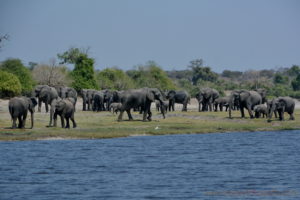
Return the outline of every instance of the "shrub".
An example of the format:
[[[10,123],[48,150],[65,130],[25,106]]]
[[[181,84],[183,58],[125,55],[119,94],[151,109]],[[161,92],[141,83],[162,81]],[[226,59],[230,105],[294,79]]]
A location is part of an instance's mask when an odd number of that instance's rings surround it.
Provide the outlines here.
[[[20,95],[22,89],[21,88],[21,84],[18,78],[14,74],[1,70],[0,71],[0,96],[1,98],[6,97],[11,97],[15,96]]]

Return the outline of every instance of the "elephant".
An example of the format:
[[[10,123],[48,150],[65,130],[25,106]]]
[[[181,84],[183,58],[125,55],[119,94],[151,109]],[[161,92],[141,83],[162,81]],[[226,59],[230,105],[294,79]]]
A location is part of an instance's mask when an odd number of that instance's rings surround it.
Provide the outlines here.
[[[228,110],[230,98],[231,97],[228,96],[224,97],[220,97],[216,99],[215,99],[214,103],[214,107],[215,107],[214,111],[217,111],[218,110],[218,106],[219,106],[219,110],[222,111],[223,111],[223,106],[227,107],[226,108],[226,112]]]
[[[57,124],[57,115],[59,115],[61,119],[61,124],[62,128],[70,128],[69,120],[71,119],[71,120],[73,124],[73,128],[76,128],[77,126],[74,117],[75,108],[74,107],[73,102],[68,99],[60,99],[62,100],[58,100],[55,105],[54,120],[54,125],[56,128]],[[66,121],[66,127],[65,124],[65,119]]]
[[[175,111],[174,106],[175,108],[175,103],[183,104],[182,112],[183,111],[187,111],[187,104],[190,103],[190,96],[188,92],[186,91],[179,91],[171,90],[167,93],[166,97],[169,101],[169,111]]]
[[[147,118],[150,122],[152,120],[151,117],[152,117],[151,108],[151,103],[155,101],[155,100],[159,100],[161,102],[163,101],[163,97],[160,91],[156,88],[142,88],[140,89],[133,89],[125,91],[122,95],[121,101],[122,105],[120,109],[120,113],[118,117],[118,121],[122,121],[122,119],[124,111],[126,111],[128,115],[129,120],[133,120],[132,116],[130,112],[131,108],[137,107],[141,107],[141,111],[143,112],[143,121],[146,121]],[[165,115],[163,110],[163,116],[165,119]]]
[[[262,98],[260,94],[256,91],[240,90],[235,90],[234,92],[233,90],[230,96],[229,113],[229,118],[232,118],[232,112],[231,114],[232,107],[235,101],[239,101],[238,102],[240,108],[241,116],[243,119],[245,116],[244,112],[244,108],[246,108],[248,111],[251,118],[254,118],[252,111],[253,110],[255,105],[263,104],[262,103]]]
[[[113,112],[111,113],[116,113],[117,115],[118,111],[120,111],[122,104],[120,103],[111,103],[109,109],[111,111]]]
[[[263,119],[264,118],[267,117],[267,106],[265,104],[262,104],[254,106],[253,112],[254,110],[255,116],[256,118],[260,118],[262,114]]]
[[[98,111],[103,111],[105,110],[104,103],[105,94],[101,91],[96,91],[93,96],[93,103],[92,110],[95,111],[100,112]]]
[[[268,120],[270,123],[272,116],[272,115],[276,110],[279,116],[279,120],[282,121],[284,120],[284,112],[287,112],[290,116],[289,120],[293,120],[295,119],[294,116],[295,102],[292,98],[288,97],[280,97],[272,99],[270,102],[269,102],[267,107],[268,115]]]
[[[18,128],[25,128],[26,120],[28,111],[28,109],[31,114],[31,130],[34,126],[34,117],[35,107],[37,104],[37,102],[35,98],[33,97],[30,98],[26,97],[15,97],[11,99],[10,98],[8,108],[11,116],[12,122],[13,120],[12,127],[13,129],[17,127],[16,122],[17,118],[19,123],[18,125]]]
[[[156,110],[158,111],[162,111],[161,108],[163,108],[165,113],[167,113],[169,106],[169,101],[165,100],[163,101],[163,105],[161,105],[160,101],[156,100],[155,102],[156,106]]]
[[[198,100],[199,106],[198,111],[208,111],[208,107],[210,112],[211,110],[212,112],[212,107],[214,102],[218,97],[219,99],[219,92],[217,90],[210,88],[202,88],[204,89],[200,89],[199,93],[196,94],[196,99]],[[202,105],[202,110],[201,107],[201,103]]]
[[[261,88],[254,90],[256,91],[261,95],[262,99],[262,104],[266,103],[267,101],[267,93],[266,89]]]
[[[82,89],[81,92],[82,97],[83,101],[83,111],[90,110],[92,110],[93,97],[95,92],[97,91],[93,89]],[[87,109],[86,107],[87,105]]]
[[[45,103],[45,107],[47,113],[48,111],[48,105],[50,105],[53,99],[57,99],[58,98],[58,94],[56,89],[47,85],[37,85],[35,88],[34,92],[34,96],[38,98],[38,112],[41,112],[41,105],[43,101]]]
[[[111,103],[120,103],[124,93],[123,89],[122,91],[116,91],[112,92]]]
[[[59,97],[63,98],[67,98],[70,97],[74,99],[75,101],[75,111],[76,109],[77,95],[78,97],[76,90],[74,88],[70,87],[65,87],[59,86],[61,87],[57,87],[56,89],[58,93]]]
[[[104,96],[104,107],[106,111],[109,111],[110,104],[112,103],[113,92],[109,90],[103,90]]]

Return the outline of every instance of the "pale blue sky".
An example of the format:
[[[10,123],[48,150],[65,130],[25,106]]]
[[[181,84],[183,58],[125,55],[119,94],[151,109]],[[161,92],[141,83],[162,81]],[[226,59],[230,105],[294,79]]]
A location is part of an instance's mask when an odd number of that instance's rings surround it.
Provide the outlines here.
[[[96,59],[96,69],[115,66],[127,70],[138,64],[143,64],[150,60],[154,60],[166,70],[177,69],[185,69],[191,60],[201,58],[216,72],[221,72],[225,69],[245,71],[251,69],[266,69],[281,67],[289,67],[294,64],[300,65],[300,1],[295,0],[160,0],[0,0],[0,34],[10,34],[10,40],[5,43],[0,55],[0,62],[9,57],[20,58],[26,65],[29,61],[40,62],[45,62],[73,46],[78,47],[90,47],[90,56]]]

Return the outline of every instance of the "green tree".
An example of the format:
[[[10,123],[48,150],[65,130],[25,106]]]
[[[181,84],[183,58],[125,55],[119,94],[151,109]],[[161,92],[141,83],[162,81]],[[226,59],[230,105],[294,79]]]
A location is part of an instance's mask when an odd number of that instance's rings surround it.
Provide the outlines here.
[[[289,80],[288,77],[283,75],[279,73],[276,73],[274,77],[273,82],[276,84],[287,84]]]
[[[72,87],[73,87],[78,91],[85,88],[90,89],[88,88],[96,89],[98,88],[96,83],[94,69],[94,60],[93,58],[89,58],[87,54],[87,50],[85,53],[84,51],[77,48],[70,48],[70,49],[62,54],[57,54],[58,58],[62,61],[61,64],[67,63],[74,64],[76,65],[71,73],[71,76],[73,80]]]
[[[11,73],[1,70],[0,71],[0,96],[1,98],[6,97],[11,97],[16,96],[20,94],[22,89],[21,86],[21,84],[18,78],[18,77]]]
[[[201,59],[195,59],[197,60],[190,61],[190,65],[188,67],[192,69],[193,73],[192,81],[194,85],[196,85],[199,79],[200,80],[214,82],[218,79],[218,74],[214,73],[216,72],[211,71],[211,68],[207,66],[205,68],[203,65],[203,60]]]
[[[1,64],[0,69],[8,72],[13,74],[17,76],[21,84],[23,94],[30,94],[33,88],[34,82],[31,75],[30,70],[24,66],[20,59],[7,59]]]
[[[296,76],[300,75],[300,67],[296,65],[294,65],[289,69],[287,70],[287,74],[292,77],[298,77]]]
[[[292,87],[294,91],[299,91],[300,89],[300,73],[291,83]]]
[[[134,88],[134,84],[130,77],[123,71],[121,69],[113,68],[106,68],[98,73],[96,77],[96,78],[99,88],[104,89],[124,90],[132,88]]]

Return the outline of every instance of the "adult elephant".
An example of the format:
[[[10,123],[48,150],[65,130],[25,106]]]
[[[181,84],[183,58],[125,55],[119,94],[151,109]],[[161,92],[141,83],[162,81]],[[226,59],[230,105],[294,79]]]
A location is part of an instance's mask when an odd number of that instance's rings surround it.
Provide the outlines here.
[[[81,92],[82,97],[83,101],[83,111],[90,110],[92,110],[92,105],[93,101],[94,93],[97,92],[96,90],[92,89],[82,89]]]
[[[186,91],[179,91],[171,90],[167,93],[166,97],[169,101],[169,111],[175,111],[175,103],[183,104],[182,112],[183,111],[187,111],[187,104],[190,103],[190,96],[188,92]]]
[[[262,99],[262,104],[267,103],[267,90],[262,88],[257,89],[254,91],[256,91],[261,95]]]
[[[270,123],[272,116],[273,112],[277,112],[279,116],[279,120],[284,120],[284,112],[287,112],[290,116],[290,120],[294,120],[295,119],[294,116],[295,102],[292,98],[288,97],[277,97],[279,98],[275,98],[269,102],[267,106],[268,114],[268,120]]]
[[[262,103],[262,98],[260,94],[256,91],[240,90],[235,90],[234,92],[233,90],[230,96],[229,113],[229,118],[232,118],[232,114],[231,112],[233,104],[233,103],[237,101],[238,102],[241,114],[241,117],[244,118],[245,116],[244,112],[244,108],[246,108],[248,111],[250,117],[253,118],[254,118],[252,111],[255,108],[253,107]]]
[[[161,92],[156,88],[142,88],[140,89],[134,89],[128,90],[123,92],[121,100],[122,105],[120,109],[120,113],[118,117],[118,121],[122,121],[122,119],[124,111],[126,111],[128,115],[129,120],[133,120],[132,116],[130,112],[131,109],[136,107],[140,107],[143,112],[143,121],[146,121],[147,118],[150,122],[152,120],[151,117],[152,117],[151,108],[151,103],[155,101],[155,100],[159,100],[162,106],[163,98]],[[165,118],[164,108],[162,113],[164,118]]]
[[[105,109],[104,104],[105,95],[102,91],[98,91],[94,93],[93,98],[93,103],[92,110],[97,112],[102,111],[106,110]]]
[[[102,90],[103,94],[104,94],[104,98],[103,102],[104,106],[104,110],[109,111],[110,104],[112,103],[113,93],[113,92],[107,89],[106,90]]]
[[[9,107],[8,105],[10,115],[13,122],[12,124],[12,128],[16,128],[17,127],[16,122],[18,118],[19,125],[18,123],[18,128],[25,128],[26,121],[28,110],[31,114],[31,128],[33,128],[34,124],[34,115],[35,107],[37,104],[37,102],[35,98],[31,97],[32,98],[24,97],[15,97],[9,100]]]
[[[212,111],[213,104],[216,99],[219,98],[219,92],[216,90],[212,88],[202,88],[204,89],[200,89],[199,93],[196,94],[196,99],[198,100],[199,106],[198,111],[208,111],[209,108],[209,111]],[[202,110],[201,107],[201,103],[202,105]]]
[[[41,105],[43,101],[45,104],[45,108],[47,113],[48,111],[48,105],[50,105],[52,101],[53,100],[58,98],[58,94],[56,89],[47,85],[38,85],[37,87],[36,85],[34,92],[34,96],[38,98],[38,112],[41,112]]]
[[[54,116],[54,125],[56,128],[57,124],[57,116],[58,114],[61,118],[61,124],[62,128],[70,128],[69,120],[71,120],[73,124],[73,128],[76,128],[77,125],[75,121],[74,114],[75,110],[74,105],[72,101],[68,99],[61,99],[56,102]],[[66,126],[65,123],[65,119],[66,121]]]
[[[75,109],[76,111],[77,96],[78,96],[76,90],[74,88],[70,87],[63,87],[61,86],[57,88],[56,87],[59,97],[64,98],[73,98],[75,101]]]

